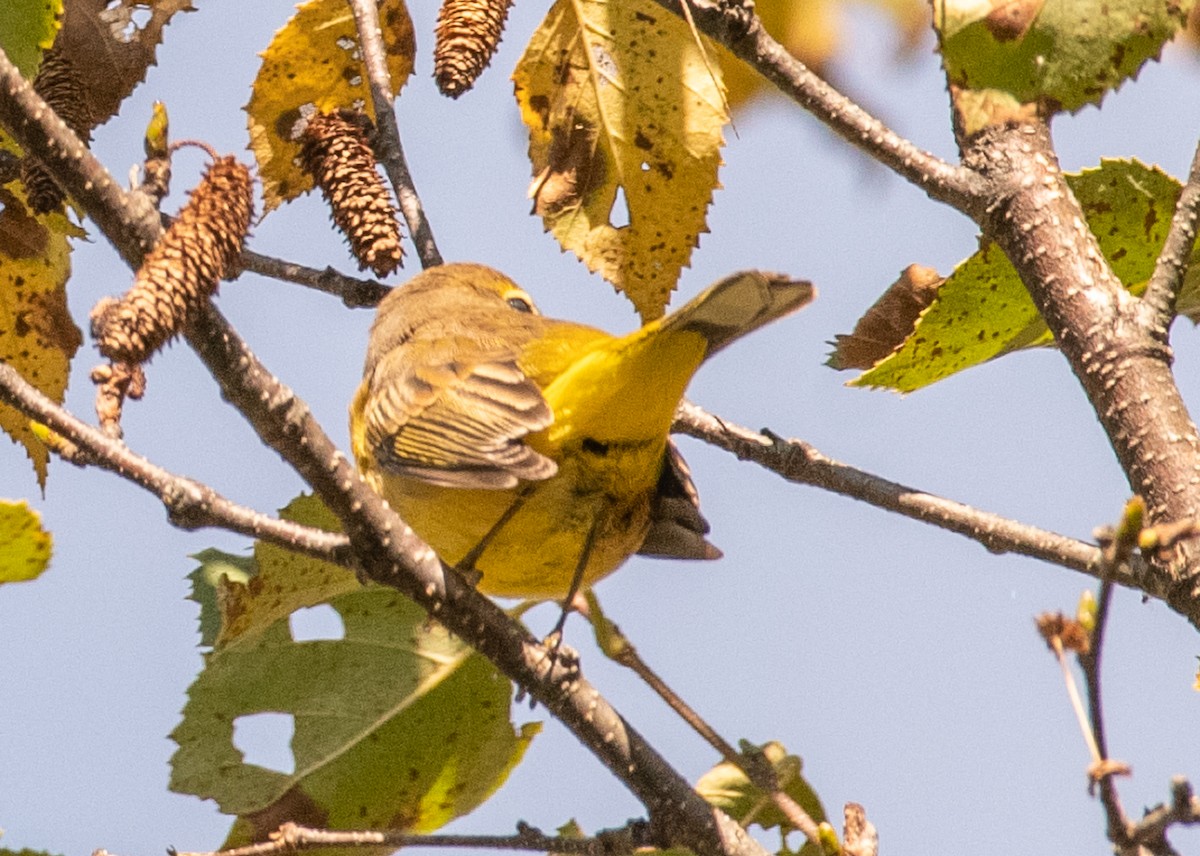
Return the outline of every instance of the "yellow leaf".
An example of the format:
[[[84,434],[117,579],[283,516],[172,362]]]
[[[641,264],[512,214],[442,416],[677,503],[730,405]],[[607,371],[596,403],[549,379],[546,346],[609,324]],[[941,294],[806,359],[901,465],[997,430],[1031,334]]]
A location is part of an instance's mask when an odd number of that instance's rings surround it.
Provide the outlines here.
[[[45,570],[51,556],[52,542],[50,534],[43,529],[39,514],[22,501],[0,500],[0,583],[33,580]]]
[[[67,308],[65,286],[70,270],[68,237],[83,234],[60,212],[35,217],[27,208],[19,182],[0,190],[0,361],[12,366],[28,381],[53,400],[62,402],[67,387],[70,361],[83,339]],[[8,405],[0,405],[0,427],[16,442],[22,443],[33,465],[40,487],[45,485],[48,451],[31,430],[28,418]],[[11,144],[0,134],[0,146],[12,149]]]
[[[660,316],[705,226],[705,216],[721,163],[722,127],[728,119],[715,61],[710,63],[687,23],[649,0],[558,0],[533,36],[514,73],[517,98],[530,135],[530,156],[535,177],[530,189],[535,211],[559,242],[629,297],[645,321]]]
[[[297,166],[300,147],[298,136],[306,118],[316,111],[331,112],[341,108],[360,108],[374,119],[374,110],[360,53],[353,15],[345,0],[310,0],[298,6],[296,14],[278,31],[265,52],[246,110],[249,116],[250,146],[256,157],[263,186],[265,213],[313,188],[312,179]],[[415,44],[412,24],[404,0],[380,0],[379,14],[393,92],[398,93],[412,72]]]

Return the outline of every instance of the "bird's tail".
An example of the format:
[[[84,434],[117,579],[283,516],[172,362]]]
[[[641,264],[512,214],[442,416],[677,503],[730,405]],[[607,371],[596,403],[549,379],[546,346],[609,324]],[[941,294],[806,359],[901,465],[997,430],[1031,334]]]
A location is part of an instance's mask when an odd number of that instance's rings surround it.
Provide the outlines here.
[[[708,341],[706,356],[710,356],[734,340],[809,303],[816,294],[811,282],[793,280],[783,275],[753,271],[744,271],[732,275],[711,286],[661,322],[664,330],[690,331],[698,333]]]

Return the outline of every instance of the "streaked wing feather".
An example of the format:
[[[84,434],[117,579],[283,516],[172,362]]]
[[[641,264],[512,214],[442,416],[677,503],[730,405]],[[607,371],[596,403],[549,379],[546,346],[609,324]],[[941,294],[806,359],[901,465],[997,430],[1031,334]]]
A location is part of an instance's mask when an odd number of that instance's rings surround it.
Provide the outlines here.
[[[513,487],[521,480],[547,479],[557,471],[556,463],[525,445],[524,437],[548,426],[554,417],[535,383],[524,375],[513,359],[495,358],[467,366],[450,360],[423,364],[415,369],[407,365],[398,349],[382,359],[373,376],[388,379],[383,389],[373,389],[367,405],[367,438],[383,470],[439,485],[463,488],[504,489]]]

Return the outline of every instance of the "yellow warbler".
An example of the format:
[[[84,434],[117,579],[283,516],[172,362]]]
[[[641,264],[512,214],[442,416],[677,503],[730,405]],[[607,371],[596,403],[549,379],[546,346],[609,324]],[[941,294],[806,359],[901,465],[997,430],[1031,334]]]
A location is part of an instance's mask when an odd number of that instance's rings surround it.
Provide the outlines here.
[[[620,338],[587,326],[540,316],[528,294],[499,272],[477,264],[447,264],[422,273],[384,297],[373,325],[362,382],[351,406],[351,443],[361,472],[408,524],[450,564],[479,573],[479,590],[505,597],[560,598],[611,573],[634,552],[684,558],[716,558],[721,554],[704,539],[707,530],[687,468],[668,436],[674,412],[694,371],[707,356],[744,334],[807,303],[814,296],[811,284],[756,272],[741,273],[721,281],[672,314]]]

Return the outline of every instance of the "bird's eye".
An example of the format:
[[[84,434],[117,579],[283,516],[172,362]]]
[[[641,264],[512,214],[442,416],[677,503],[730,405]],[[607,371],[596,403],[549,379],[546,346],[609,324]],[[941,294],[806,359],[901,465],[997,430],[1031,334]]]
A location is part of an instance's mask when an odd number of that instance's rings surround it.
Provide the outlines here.
[[[518,296],[508,297],[507,302],[510,307],[517,311],[529,314],[534,312],[531,302],[526,298]]]

